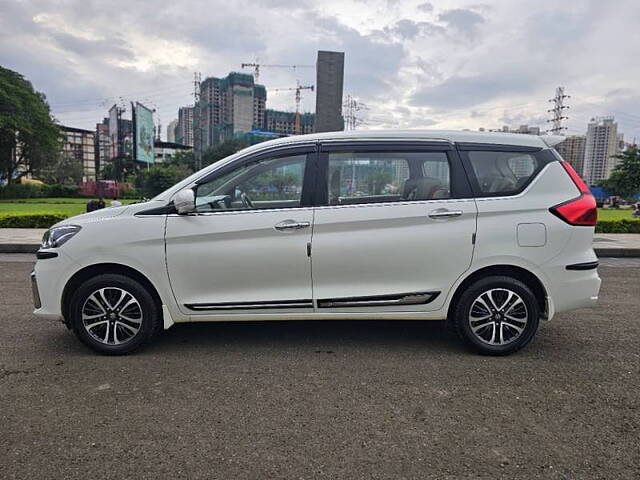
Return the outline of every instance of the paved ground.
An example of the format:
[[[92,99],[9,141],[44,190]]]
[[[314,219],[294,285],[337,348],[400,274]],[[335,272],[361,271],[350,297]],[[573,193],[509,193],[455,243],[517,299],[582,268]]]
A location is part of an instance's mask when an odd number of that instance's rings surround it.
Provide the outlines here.
[[[604,259],[602,300],[596,309],[561,315],[551,323],[542,325],[535,342],[519,354],[506,358],[485,358],[466,353],[438,322],[314,322],[177,326],[149,348],[133,356],[114,358],[95,356],[80,345],[62,326],[33,319],[28,278],[32,256],[4,255],[0,257],[0,473],[2,479],[47,478],[247,478],[345,479],[404,478],[547,478],[551,479],[638,478],[640,474],[640,259]]]

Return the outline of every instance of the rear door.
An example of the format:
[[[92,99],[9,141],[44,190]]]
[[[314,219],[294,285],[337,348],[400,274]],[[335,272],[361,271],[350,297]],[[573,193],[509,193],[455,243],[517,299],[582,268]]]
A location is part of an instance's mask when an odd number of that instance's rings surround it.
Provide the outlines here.
[[[399,142],[343,142],[322,144],[319,156],[319,174],[314,219],[312,265],[314,297],[318,311],[385,311],[389,310],[428,311],[440,309],[447,293],[456,280],[470,265],[473,253],[477,210],[456,151],[446,142]]]

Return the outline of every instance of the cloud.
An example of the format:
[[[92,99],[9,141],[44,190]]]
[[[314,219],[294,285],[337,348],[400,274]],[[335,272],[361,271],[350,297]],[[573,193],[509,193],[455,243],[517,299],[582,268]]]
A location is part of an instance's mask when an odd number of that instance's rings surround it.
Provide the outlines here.
[[[441,83],[433,86],[426,86],[418,88],[411,96],[411,104],[417,106],[428,106],[435,109],[447,109],[468,108],[486,103],[499,96],[528,91],[531,86],[531,78],[523,71],[512,71],[509,73],[505,72],[501,75],[487,74],[472,76],[451,76]]]
[[[431,3],[427,2],[420,4],[417,7],[418,10],[424,12],[429,13],[433,12],[434,8],[434,7]]]
[[[468,9],[451,9],[441,13],[437,18],[457,33],[467,36],[469,38],[474,38],[477,34],[480,26],[485,22],[485,18],[480,14]]]
[[[402,19],[392,25],[386,27],[381,31],[375,33],[383,37],[395,38],[401,40],[412,40],[418,37],[425,37],[446,34],[446,29],[442,26],[429,22],[418,22],[408,19]]]
[[[0,64],[25,74],[38,90],[45,92],[57,116],[70,125],[89,128],[105,115],[109,102],[139,100],[154,105],[164,126],[176,116],[178,107],[193,102],[193,72],[200,71],[205,76],[222,76],[257,58],[264,64],[315,64],[317,49],[345,51],[345,91],[369,106],[367,127],[493,128],[506,123],[539,123],[544,129],[548,103],[557,85],[564,85],[571,98],[567,125],[575,132],[583,131],[592,115],[614,114],[628,137],[640,136],[640,65],[632,60],[640,56],[639,3],[635,0],[617,0],[615,8],[604,8],[597,0],[577,0],[562,3],[547,1],[530,3],[525,10],[519,2],[494,0],[476,3],[465,0],[446,0],[438,3],[403,0],[326,0],[322,2],[273,0],[263,2],[208,0],[176,0],[155,5],[127,0],[48,0],[0,1]],[[268,89],[315,83],[315,69],[262,68],[261,79]],[[294,109],[294,95],[268,93],[269,107]],[[316,105],[313,93],[303,92],[303,110],[312,111]]]

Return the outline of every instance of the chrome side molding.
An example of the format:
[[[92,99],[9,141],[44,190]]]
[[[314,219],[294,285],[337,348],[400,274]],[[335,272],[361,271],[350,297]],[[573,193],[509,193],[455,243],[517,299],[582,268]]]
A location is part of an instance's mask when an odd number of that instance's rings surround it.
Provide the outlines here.
[[[441,292],[437,291],[435,292],[424,292],[406,293],[391,295],[370,296],[326,299],[318,300],[318,308],[324,308],[355,307],[369,307],[399,305],[422,305],[427,304],[434,300]]]
[[[188,309],[196,311],[208,311],[231,310],[243,310],[266,309],[303,308],[313,308],[313,301],[310,299],[305,299],[301,300],[266,301],[262,302],[234,302],[212,303],[184,304]]]

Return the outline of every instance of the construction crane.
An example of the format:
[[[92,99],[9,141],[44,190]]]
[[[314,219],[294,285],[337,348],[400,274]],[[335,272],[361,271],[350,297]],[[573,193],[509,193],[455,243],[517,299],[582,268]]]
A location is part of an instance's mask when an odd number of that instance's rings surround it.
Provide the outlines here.
[[[256,61],[252,63],[242,63],[240,68],[254,68],[254,78],[256,83],[258,83],[260,74],[260,68],[292,68],[294,71],[299,68],[315,68],[315,65],[296,65],[274,64],[261,64]]]
[[[294,120],[294,128],[295,134],[301,134],[301,120],[300,113],[301,91],[304,90],[309,90],[314,91],[314,85],[304,86],[297,82],[297,87],[269,89],[273,92],[286,91],[295,91],[296,110]]]

